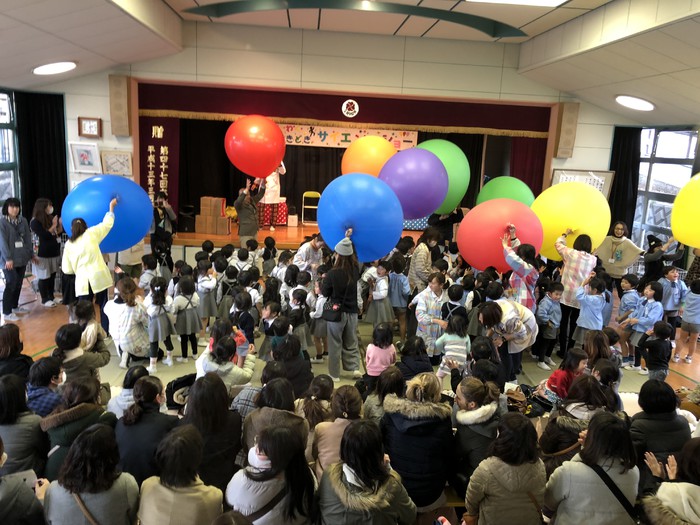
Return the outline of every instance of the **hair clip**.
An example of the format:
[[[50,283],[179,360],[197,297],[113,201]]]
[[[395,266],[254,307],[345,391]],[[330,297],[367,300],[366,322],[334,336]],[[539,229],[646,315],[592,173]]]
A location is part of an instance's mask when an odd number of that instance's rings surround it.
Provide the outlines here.
[[[312,394],[311,399],[313,401],[317,400],[317,398],[314,394],[313,396]]]
[[[161,286],[157,286],[153,287],[154,291],[159,291],[161,290]]]

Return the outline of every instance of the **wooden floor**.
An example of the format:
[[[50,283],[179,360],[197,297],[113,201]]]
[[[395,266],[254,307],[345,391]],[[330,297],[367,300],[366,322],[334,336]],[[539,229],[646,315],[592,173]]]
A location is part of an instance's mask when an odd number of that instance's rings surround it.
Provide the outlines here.
[[[35,359],[48,355],[54,346],[54,334],[59,327],[68,322],[68,315],[67,308],[61,304],[57,308],[48,309],[43,307],[26,280],[22,292],[20,303],[30,309],[30,313],[22,315],[17,323],[21,330],[21,336],[24,343],[24,353]],[[700,352],[692,364],[678,363],[671,363],[670,367],[671,371],[666,381],[675,388],[683,387],[694,388],[700,383]],[[524,372],[533,384],[546,377],[548,373],[541,370],[529,362],[530,357],[523,357]],[[627,391],[637,391],[645,379],[634,372],[626,372],[622,387]],[[314,373],[328,373],[324,363],[323,367],[314,366]],[[370,326],[367,333],[371,332]]]

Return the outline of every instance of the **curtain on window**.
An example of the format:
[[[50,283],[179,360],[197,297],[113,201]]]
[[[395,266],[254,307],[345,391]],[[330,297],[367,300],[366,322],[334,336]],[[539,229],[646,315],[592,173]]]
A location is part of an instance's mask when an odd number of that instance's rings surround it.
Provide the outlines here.
[[[64,102],[63,95],[21,92],[15,92],[15,94],[20,190],[23,215],[30,218],[36,199],[42,197],[50,199],[58,212],[68,192]]]
[[[615,127],[611,156],[610,169],[616,171],[611,189],[609,200],[612,222],[623,221],[631,229],[633,224],[638,191],[640,161],[641,151],[641,136],[642,128],[634,127]]]

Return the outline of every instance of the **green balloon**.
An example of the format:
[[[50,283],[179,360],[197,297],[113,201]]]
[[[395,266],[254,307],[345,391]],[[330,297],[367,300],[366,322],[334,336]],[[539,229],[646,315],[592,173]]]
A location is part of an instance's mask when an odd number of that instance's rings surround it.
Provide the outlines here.
[[[494,178],[484,185],[477,197],[477,205],[492,199],[502,198],[506,198],[518,201],[530,207],[535,199],[534,195],[530,188],[522,181],[514,177],[508,176],[500,176]]]
[[[417,147],[431,152],[437,156],[443,164],[448,174],[448,189],[447,194],[441,205],[434,212],[438,214],[447,214],[452,212],[461,202],[467,190],[470,179],[470,168],[468,160],[462,150],[454,144],[448,141],[440,139],[433,139],[421,143]]]

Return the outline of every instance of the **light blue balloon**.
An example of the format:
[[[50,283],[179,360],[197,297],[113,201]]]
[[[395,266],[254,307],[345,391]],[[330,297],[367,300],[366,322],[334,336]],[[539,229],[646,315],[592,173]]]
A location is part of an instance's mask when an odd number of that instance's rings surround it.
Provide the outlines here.
[[[89,228],[102,222],[109,209],[109,204],[112,198],[118,198],[118,203],[114,210],[115,216],[114,226],[99,246],[102,253],[112,253],[128,249],[143,239],[149,230],[153,219],[153,206],[145,190],[131,180],[122,176],[108,175],[98,175],[82,181],[68,194],[62,206],[62,223],[70,236],[70,224],[75,217],[84,219]]]
[[[344,237],[347,229],[353,228],[352,238],[358,259],[363,262],[367,262],[382,258],[392,250],[400,238],[403,231],[403,212],[398,197],[386,183],[379,179],[370,175],[359,173],[349,173],[335,179],[324,189],[318,205],[318,220],[319,228],[324,240],[331,249]]]

